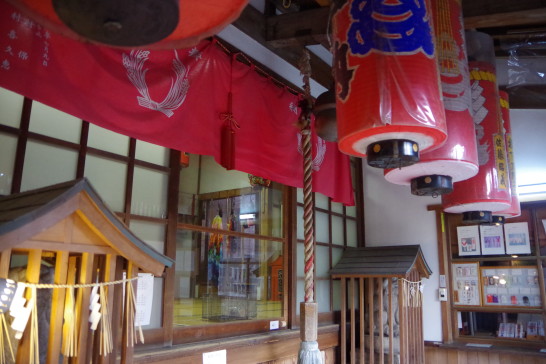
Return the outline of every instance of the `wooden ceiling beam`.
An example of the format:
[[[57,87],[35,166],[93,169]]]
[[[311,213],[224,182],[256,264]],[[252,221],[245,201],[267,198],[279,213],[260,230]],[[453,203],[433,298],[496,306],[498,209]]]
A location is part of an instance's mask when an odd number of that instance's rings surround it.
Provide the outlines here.
[[[320,8],[294,13],[288,13],[280,15],[268,17],[266,20],[266,37],[268,44],[275,48],[292,47],[300,45],[313,45],[322,43],[327,41],[326,30],[329,18],[329,7],[322,7]]]
[[[504,89],[509,95],[509,99],[510,109],[546,109],[546,85],[522,85],[508,88]]]
[[[232,24],[237,28],[251,37],[261,45],[276,54],[294,67],[299,68],[298,64],[301,57],[303,48],[305,44],[302,43],[290,48],[277,48],[268,43],[266,39],[266,18],[262,13],[251,6],[247,6],[243,11],[240,17]],[[312,78],[323,87],[328,88],[332,85],[333,81],[331,66],[310,51],[311,55],[310,61],[312,72]]]
[[[526,25],[545,24],[546,22],[546,8],[537,8],[528,10],[479,15],[477,16],[464,17],[464,23],[465,29],[484,28],[498,28],[518,26]]]

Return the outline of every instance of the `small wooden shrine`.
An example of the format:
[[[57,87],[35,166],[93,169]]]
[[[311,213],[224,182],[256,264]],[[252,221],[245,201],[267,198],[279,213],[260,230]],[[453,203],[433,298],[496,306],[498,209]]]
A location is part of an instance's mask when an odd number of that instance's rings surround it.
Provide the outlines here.
[[[428,278],[432,272],[425,261],[419,244],[408,246],[388,246],[348,249],[344,253],[338,263],[331,271],[331,278],[341,280],[341,363],[345,364],[349,359],[351,364],[358,363],[399,363],[406,364],[424,363],[424,346],[422,320],[422,278]]]
[[[22,330],[20,340],[11,339],[16,363],[33,363],[39,358],[40,363],[89,363],[132,363],[133,345],[138,337],[134,327],[134,288],[139,271],[161,276],[165,268],[174,264],[171,259],[159,253],[135,236],[127,227],[104,203],[86,179],[80,179],[36,190],[0,197],[0,281],[4,282],[10,277],[18,286],[27,284],[24,295],[28,306],[33,302],[34,312]],[[92,330],[90,320],[100,312],[97,329]],[[13,330],[0,327],[0,335],[13,335]],[[16,318],[8,317],[12,311],[3,313],[7,325]],[[9,349],[3,347],[8,362],[13,361]],[[93,298],[96,304],[100,303],[95,311],[91,310]],[[39,284],[51,284],[51,288],[37,287]],[[3,337],[5,347],[8,338]]]

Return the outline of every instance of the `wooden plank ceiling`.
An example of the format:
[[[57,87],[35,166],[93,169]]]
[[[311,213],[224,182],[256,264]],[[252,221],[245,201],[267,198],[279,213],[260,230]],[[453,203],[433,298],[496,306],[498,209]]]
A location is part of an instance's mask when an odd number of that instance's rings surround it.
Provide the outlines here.
[[[331,0],[266,0],[264,14],[250,5],[246,7],[241,16],[233,25],[297,68],[303,46],[320,44],[328,48],[327,30],[329,29],[330,6]],[[465,25],[465,29],[475,29],[489,34],[494,38],[497,57],[508,57],[507,48],[513,44],[531,44],[525,50],[534,57],[546,58],[546,0],[462,0]],[[509,88],[512,108],[546,108],[546,84]],[[311,65],[314,79],[320,84],[327,88],[333,83],[330,65],[312,54]]]

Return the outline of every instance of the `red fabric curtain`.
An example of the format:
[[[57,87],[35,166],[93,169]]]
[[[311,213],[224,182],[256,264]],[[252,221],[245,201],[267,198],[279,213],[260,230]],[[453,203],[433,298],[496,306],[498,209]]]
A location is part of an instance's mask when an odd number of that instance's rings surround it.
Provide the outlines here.
[[[4,2],[0,2],[0,86],[28,97],[115,132],[166,147],[196,154],[211,155],[220,163],[223,124],[236,122],[234,169],[297,187],[303,186],[302,155],[298,149],[300,136],[295,124],[299,115],[298,96],[256,72],[253,67],[234,61],[211,41],[205,41],[190,49],[155,51],[117,49],[78,42],[50,32]],[[315,163],[314,190],[348,205],[354,204],[348,156],[340,153],[335,143],[326,142],[313,135]],[[227,95],[232,92],[232,119],[226,120],[225,115],[230,109]]]

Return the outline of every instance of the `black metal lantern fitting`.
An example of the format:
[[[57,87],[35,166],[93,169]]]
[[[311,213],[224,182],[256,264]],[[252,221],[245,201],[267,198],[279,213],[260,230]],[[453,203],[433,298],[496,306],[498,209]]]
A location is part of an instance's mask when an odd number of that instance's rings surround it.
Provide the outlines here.
[[[429,175],[413,178],[411,181],[411,193],[418,196],[431,196],[436,197],[445,194],[453,192],[453,184],[451,176],[439,175]]]
[[[61,21],[80,36],[101,43],[114,46],[141,46],[151,44],[162,40],[171,34],[178,25],[179,17],[179,0],[141,0],[137,1],[125,0],[53,0],[53,6]]]
[[[367,148],[367,164],[373,167],[386,169],[389,168],[400,168],[414,164],[419,161],[419,149],[418,144],[410,140],[400,139],[392,139],[390,140],[385,140],[369,144]]]
[[[472,223],[481,224],[490,224],[492,220],[492,215],[491,211],[468,211],[463,213],[463,223],[468,223],[468,224]]]

